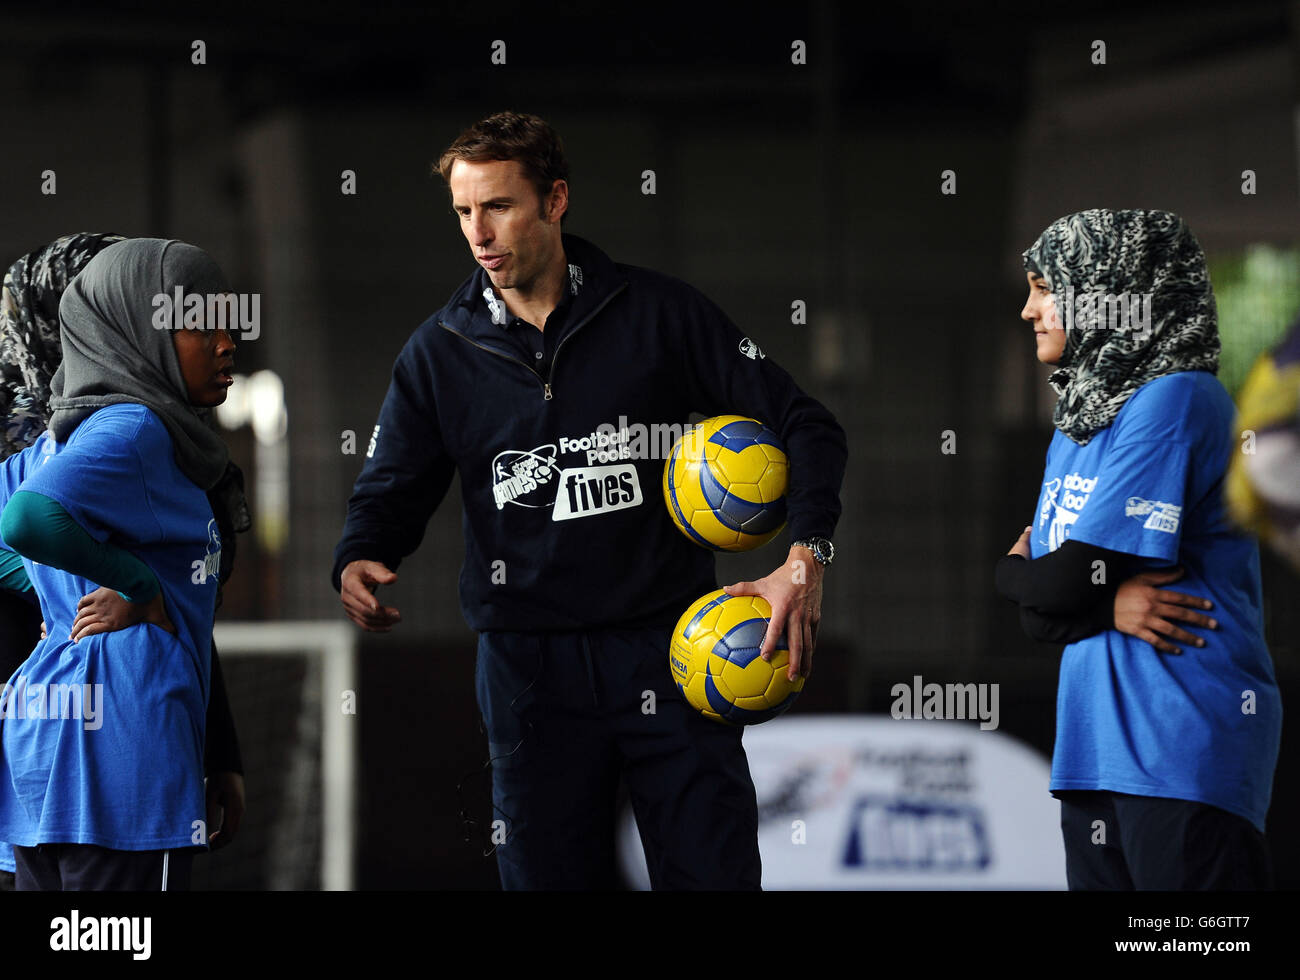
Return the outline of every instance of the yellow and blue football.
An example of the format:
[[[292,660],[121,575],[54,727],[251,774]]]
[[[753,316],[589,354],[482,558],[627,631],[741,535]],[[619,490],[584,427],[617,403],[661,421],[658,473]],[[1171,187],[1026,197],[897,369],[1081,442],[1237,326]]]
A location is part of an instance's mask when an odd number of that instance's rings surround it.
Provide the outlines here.
[[[731,725],[749,725],[765,722],[787,711],[804,687],[804,677],[797,675],[793,682],[788,680],[789,652],[784,635],[778,641],[770,663],[762,660],[759,654],[772,611],[768,602],[760,596],[730,596],[720,589],[702,596],[685,611],[673,631],[669,654],[670,668],[675,682],[688,703],[709,719]]]
[[[668,511],[677,528],[693,542],[710,549],[734,552],[753,550],[774,538],[785,525],[788,464],[785,449],[776,433],[755,419],[729,414],[708,419],[689,429],[674,445],[664,468],[663,491]]]

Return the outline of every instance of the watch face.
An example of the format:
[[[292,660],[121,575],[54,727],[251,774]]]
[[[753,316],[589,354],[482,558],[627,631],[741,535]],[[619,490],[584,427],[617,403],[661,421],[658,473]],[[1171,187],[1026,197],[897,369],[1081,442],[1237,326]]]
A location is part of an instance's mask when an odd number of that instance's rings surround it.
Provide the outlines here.
[[[828,565],[834,557],[834,545],[826,538],[812,538],[805,541],[792,542],[794,544],[801,545],[811,550],[818,562],[824,565]]]

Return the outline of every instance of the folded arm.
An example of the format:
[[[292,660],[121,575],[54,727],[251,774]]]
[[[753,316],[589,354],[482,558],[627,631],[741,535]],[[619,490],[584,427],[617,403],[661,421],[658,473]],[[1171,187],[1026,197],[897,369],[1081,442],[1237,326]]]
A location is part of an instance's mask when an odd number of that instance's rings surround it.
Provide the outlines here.
[[[1181,578],[1181,568],[1141,572],[1142,558],[1071,540],[1050,554],[1033,560],[1011,553],[998,560],[995,576],[999,593],[1020,605],[1021,628],[1032,638],[1047,643],[1070,644],[1112,628],[1144,640],[1162,652],[1181,653],[1169,639],[1204,647],[1206,640],[1186,632],[1174,620],[1210,629],[1218,628],[1215,620],[1194,609],[1211,609],[1212,603],[1202,598],[1159,588]]]

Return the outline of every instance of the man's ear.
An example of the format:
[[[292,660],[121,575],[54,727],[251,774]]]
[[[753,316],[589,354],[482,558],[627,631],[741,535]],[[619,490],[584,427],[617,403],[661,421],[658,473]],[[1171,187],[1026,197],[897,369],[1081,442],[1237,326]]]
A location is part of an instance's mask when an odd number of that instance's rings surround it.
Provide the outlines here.
[[[547,203],[547,220],[554,222],[559,221],[567,210],[569,197],[567,181],[558,178],[553,184]]]

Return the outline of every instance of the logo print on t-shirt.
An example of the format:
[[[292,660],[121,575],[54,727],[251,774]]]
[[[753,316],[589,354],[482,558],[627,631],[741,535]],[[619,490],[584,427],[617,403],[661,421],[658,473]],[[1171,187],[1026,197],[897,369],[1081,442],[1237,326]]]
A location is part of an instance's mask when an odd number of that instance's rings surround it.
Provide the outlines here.
[[[219,578],[221,549],[221,542],[217,523],[214,519],[210,519],[207,528],[207,540],[206,553],[204,559],[192,562],[192,583],[199,585],[205,584],[209,578],[215,579]]]
[[[1147,500],[1140,497],[1130,497],[1126,502],[1124,515],[1138,519],[1145,518],[1144,529],[1164,532],[1174,534],[1178,529],[1182,507],[1171,503]]]
[[[1078,472],[1067,475],[1064,479],[1056,478],[1044,484],[1039,513],[1039,530],[1047,523],[1048,531],[1046,545],[1053,552],[1068,539],[1071,525],[1075,522],[1096,486],[1097,477],[1083,478]],[[1039,540],[1043,544],[1041,534]]]

